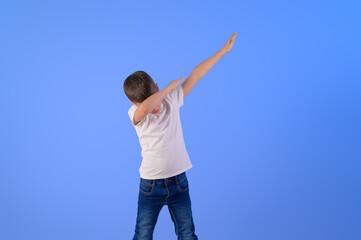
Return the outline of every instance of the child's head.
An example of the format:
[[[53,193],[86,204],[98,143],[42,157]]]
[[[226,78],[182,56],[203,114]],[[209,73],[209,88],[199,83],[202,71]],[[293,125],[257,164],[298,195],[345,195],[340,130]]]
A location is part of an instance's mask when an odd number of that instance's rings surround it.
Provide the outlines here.
[[[130,102],[138,106],[146,99],[153,94],[159,91],[158,85],[154,83],[153,79],[145,72],[143,71],[136,71],[127,77],[124,82],[123,87],[125,93],[128,98],[129,98]]]

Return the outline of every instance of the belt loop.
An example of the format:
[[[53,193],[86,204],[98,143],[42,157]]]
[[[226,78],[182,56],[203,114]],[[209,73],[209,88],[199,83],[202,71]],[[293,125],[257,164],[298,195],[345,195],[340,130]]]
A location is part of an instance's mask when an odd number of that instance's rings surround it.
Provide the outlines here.
[[[177,186],[179,183],[179,175],[177,175],[176,177],[175,175],[175,179]]]

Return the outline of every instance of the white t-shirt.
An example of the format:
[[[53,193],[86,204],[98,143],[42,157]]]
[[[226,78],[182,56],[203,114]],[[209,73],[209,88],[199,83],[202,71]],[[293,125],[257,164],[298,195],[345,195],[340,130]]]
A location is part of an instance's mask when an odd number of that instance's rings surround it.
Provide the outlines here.
[[[142,149],[141,154],[143,158],[139,170],[141,178],[146,179],[159,179],[171,177],[179,174],[193,167],[189,157],[185,146],[179,112],[181,106],[183,106],[183,89],[182,85],[178,85],[176,89],[170,92],[162,101],[160,111],[154,114],[150,113],[140,122],[136,125],[133,124],[133,115],[138,106],[134,105],[128,111],[129,116],[139,138],[139,141]]]

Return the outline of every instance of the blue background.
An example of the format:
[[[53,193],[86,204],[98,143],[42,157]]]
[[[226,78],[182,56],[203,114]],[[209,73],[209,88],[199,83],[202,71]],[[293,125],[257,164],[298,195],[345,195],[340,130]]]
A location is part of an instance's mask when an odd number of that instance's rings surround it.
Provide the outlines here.
[[[123,90],[123,80],[136,70],[146,71],[162,89],[172,80],[189,75],[194,67],[218,51],[234,31],[238,33],[234,45],[195,86],[186,98],[180,112],[186,146],[193,165],[188,174],[196,232],[200,239],[294,240],[317,239],[361,239],[361,149],[360,45],[361,39],[359,1],[185,1],[178,3],[155,1],[137,1],[133,4],[115,1],[0,1],[1,52],[0,57],[1,141],[0,166],[0,240],[131,239],[134,233],[137,205],[141,148],[127,112],[131,105]],[[161,212],[153,235],[156,240],[177,239],[167,206]]]

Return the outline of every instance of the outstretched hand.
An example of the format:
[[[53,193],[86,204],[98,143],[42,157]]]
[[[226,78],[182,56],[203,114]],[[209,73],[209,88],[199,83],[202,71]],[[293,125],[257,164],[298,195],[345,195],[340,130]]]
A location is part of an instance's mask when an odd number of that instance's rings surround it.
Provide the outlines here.
[[[221,50],[225,52],[223,53],[226,53],[230,51],[234,43],[235,39],[236,35],[237,37],[237,32],[233,32],[235,33],[232,33],[231,37],[228,39],[224,45]]]

